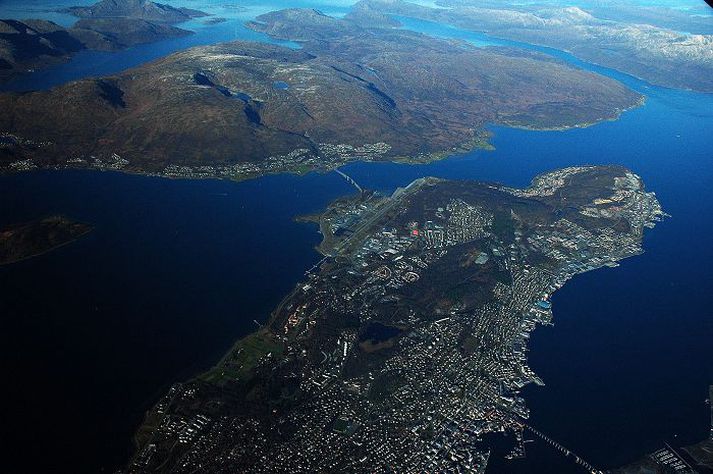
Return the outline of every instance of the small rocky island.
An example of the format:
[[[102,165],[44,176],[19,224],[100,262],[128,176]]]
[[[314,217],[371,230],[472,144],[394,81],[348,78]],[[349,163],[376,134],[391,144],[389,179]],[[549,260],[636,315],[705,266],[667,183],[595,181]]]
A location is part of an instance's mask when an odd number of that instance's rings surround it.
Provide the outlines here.
[[[71,220],[63,216],[58,215],[22,224],[17,224],[4,228],[0,228],[0,265],[6,265],[44,254],[78,239],[91,231],[92,227],[87,224]]]
[[[640,178],[622,167],[571,167],[538,176],[528,188],[516,189],[494,184],[422,178],[386,197],[369,191],[336,201],[317,219],[325,239],[320,249],[325,258],[282,301],[262,328],[237,342],[214,368],[191,381],[174,385],[149,413],[136,436],[137,450],[125,472],[218,473],[241,472],[484,472],[491,454],[487,439],[489,433],[514,433],[511,458],[526,456],[522,432],[545,436],[528,422],[529,410],[520,390],[530,383],[543,383],[527,364],[528,338],[537,325],[551,323],[550,296],[575,275],[605,266],[616,266],[620,260],[642,253],[642,235],[664,215],[654,193],[646,192]],[[587,462],[572,453],[572,461],[595,471]]]

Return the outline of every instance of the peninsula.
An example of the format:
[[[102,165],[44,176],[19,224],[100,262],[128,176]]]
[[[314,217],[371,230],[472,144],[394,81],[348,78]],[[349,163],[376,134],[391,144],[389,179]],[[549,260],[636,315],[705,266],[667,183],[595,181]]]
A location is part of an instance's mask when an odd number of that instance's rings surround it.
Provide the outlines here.
[[[653,226],[664,215],[654,193],[646,192],[639,177],[622,167],[569,167],[539,176],[524,190],[494,184],[422,178],[386,197],[370,192],[335,201],[318,219],[324,236],[323,258],[280,304],[263,327],[238,342],[213,369],[186,383],[176,383],[148,414],[136,436],[137,450],[125,472],[272,472],[484,472],[491,454],[487,439],[490,433],[513,432],[511,458],[524,457],[523,430],[546,436],[528,423],[529,410],[519,390],[529,383],[543,383],[527,364],[528,337],[533,328],[551,321],[550,296],[572,277],[641,253],[644,230]],[[594,470],[584,459],[572,454],[572,461]]]

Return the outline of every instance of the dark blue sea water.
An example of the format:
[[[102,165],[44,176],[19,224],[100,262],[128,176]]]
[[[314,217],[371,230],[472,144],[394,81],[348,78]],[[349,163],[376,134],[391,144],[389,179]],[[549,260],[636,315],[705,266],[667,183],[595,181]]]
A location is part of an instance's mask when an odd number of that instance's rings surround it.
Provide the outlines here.
[[[313,249],[319,238],[314,226],[294,223],[293,216],[318,210],[331,200],[352,190],[337,174],[281,175],[246,182],[184,181],[87,171],[32,172],[0,178],[0,226],[59,212],[95,225],[95,231],[81,240],[43,256],[0,269],[0,365],[6,380],[0,393],[3,464],[14,472],[94,472],[121,464],[127,454],[132,433],[146,408],[171,384],[213,364],[235,339],[254,329],[253,320],[263,321],[281,298],[319,257]],[[563,132],[537,132],[493,126],[495,152],[478,151],[427,165],[354,163],[344,169],[363,186],[388,192],[424,175],[496,181],[524,187],[537,173],[575,164],[623,164],[638,172],[672,217],[646,234],[644,255],[625,260],[619,268],[600,270],[576,277],[553,297],[555,326],[535,330],[531,344],[530,363],[548,386],[526,388],[532,424],[599,467],[615,466],[658,447],[665,440],[681,444],[705,437],[709,410],[703,403],[707,385],[713,382],[713,195],[713,96],[653,87],[626,75],[580,62],[566,54],[537,48],[577,65],[606,74],[647,95],[647,105],[624,114],[620,120]],[[186,45],[147,45],[137,63],[126,51],[107,56],[104,63],[80,57],[61,67],[64,72],[31,76],[33,87],[49,87],[65,80],[119,71]],[[535,441],[525,462],[507,463],[494,456],[492,472],[578,472],[571,463]],[[434,34],[509,46],[523,46],[414,20],[404,26]],[[218,32],[235,33],[235,25],[223,23],[206,27],[205,43],[224,39]]]

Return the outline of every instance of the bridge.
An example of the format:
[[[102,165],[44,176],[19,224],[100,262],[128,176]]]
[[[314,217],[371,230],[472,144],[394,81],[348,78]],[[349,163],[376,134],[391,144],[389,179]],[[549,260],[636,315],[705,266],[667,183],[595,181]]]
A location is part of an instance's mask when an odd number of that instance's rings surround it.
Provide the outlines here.
[[[597,469],[578,455],[538,430],[521,421],[518,422],[523,428],[528,430],[535,435],[560,452],[566,457],[572,456],[577,464],[585,468],[592,474],[601,474],[604,472],[598,469]]]
[[[604,474],[604,471],[598,469],[578,455],[555,440],[540,431],[529,425],[520,417],[511,413],[506,415],[512,422],[523,430],[528,430],[549,445],[566,457],[572,457],[576,464],[580,465],[591,474]],[[480,394],[491,399],[497,406],[500,394],[496,392],[491,388],[483,384],[479,384],[478,387]]]
[[[355,187],[360,193],[364,193],[363,187],[359,186],[357,182],[345,173],[338,169],[333,170],[344,178],[347,182]]]

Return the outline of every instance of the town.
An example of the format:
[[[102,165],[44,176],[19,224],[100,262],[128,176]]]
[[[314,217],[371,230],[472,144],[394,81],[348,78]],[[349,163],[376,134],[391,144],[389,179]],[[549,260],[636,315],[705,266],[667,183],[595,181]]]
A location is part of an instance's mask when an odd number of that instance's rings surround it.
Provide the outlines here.
[[[359,189],[358,195],[337,200],[318,218],[324,240],[319,250],[326,256],[279,305],[268,322],[255,333],[239,341],[215,368],[190,382],[175,385],[150,413],[137,437],[140,446],[127,472],[233,472],[237,469],[253,472],[432,472],[483,473],[493,453],[487,437],[506,432],[515,436],[508,460],[526,456],[525,433],[543,439],[585,472],[601,470],[527,423],[530,412],[520,391],[525,385],[545,383],[527,366],[529,334],[539,325],[552,323],[551,295],[576,274],[611,265],[641,252],[643,231],[665,216],[654,194],[645,192],[639,177],[620,167],[580,167],[561,170],[538,177],[529,189],[519,190],[495,185],[423,178],[387,197]]]

